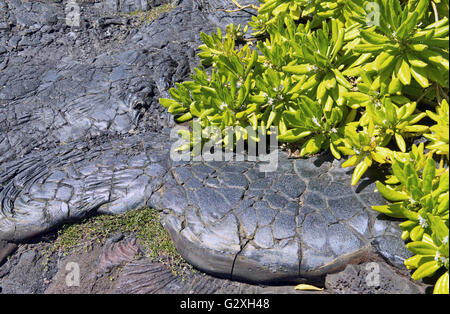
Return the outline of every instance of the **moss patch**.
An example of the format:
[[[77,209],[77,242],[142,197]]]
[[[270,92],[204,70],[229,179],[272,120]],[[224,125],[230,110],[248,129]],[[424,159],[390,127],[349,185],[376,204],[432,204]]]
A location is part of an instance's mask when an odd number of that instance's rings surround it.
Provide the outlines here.
[[[172,270],[176,274],[181,274],[193,268],[178,253],[169,235],[160,223],[160,216],[157,211],[149,208],[144,208],[117,215],[101,215],[95,216],[85,219],[77,224],[69,224],[65,225],[58,231],[56,239],[50,243],[45,251],[45,255],[49,258],[54,253],[59,253],[64,255],[68,255],[76,250],[90,250],[94,242],[102,244],[106,242],[107,238],[116,233],[131,234],[135,235],[142,247],[146,256],[153,260],[157,260],[166,263]]]
[[[133,17],[139,17],[140,24],[146,23],[147,24],[151,23],[153,21],[158,18],[161,14],[168,12],[177,6],[171,3],[166,3],[168,4],[163,4],[157,7],[155,7],[147,11],[136,11],[125,13],[123,13],[123,15]]]

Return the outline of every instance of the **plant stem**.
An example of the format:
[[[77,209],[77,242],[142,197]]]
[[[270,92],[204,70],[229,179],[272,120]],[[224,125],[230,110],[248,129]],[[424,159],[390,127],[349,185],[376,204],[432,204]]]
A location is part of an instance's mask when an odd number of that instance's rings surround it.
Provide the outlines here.
[[[229,13],[238,12],[247,9],[253,9],[257,11],[259,10],[259,7],[256,6],[252,4],[247,5],[243,6],[238,3],[237,0],[231,0],[238,9],[230,10],[220,9],[220,11],[223,11]]]
[[[438,104],[442,103],[441,102],[441,97],[440,93],[439,86],[436,82],[436,93]]]
[[[448,95],[443,89],[440,85],[437,85],[437,86],[439,90],[441,95],[445,98],[448,103],[449,101],[449,97]]]
[[[436,5],[434,1],[431,1],[431,4],[433,9],[435,20],[436,22],[440,20],[439,19]]]

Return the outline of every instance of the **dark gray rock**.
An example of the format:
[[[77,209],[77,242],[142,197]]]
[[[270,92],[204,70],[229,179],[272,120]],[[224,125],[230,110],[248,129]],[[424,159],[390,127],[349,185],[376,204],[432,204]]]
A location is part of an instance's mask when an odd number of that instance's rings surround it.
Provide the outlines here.
[[[2,70],[0,81],[0,104],[8,104],[0,107],[0,132],[3,136],[0,142],[0,163],[26,154],[36,148],[47,149],[59,144],[107,135],[122,135],[132,131],[160,131],[164,128],[173,125],[173,118],[159,105],[158,98],[167,96],[167,91],[176,82],[187,79],[196,62],[195,51],[200,43],[200,32],[213,32],[218,26],[225,27],[219,20],[212,21],[208,17],[215,14],[226,16],[223,12],[217,12],[211,7],[200,6],[195,0],[185,0],[150,24],[139,25],[139,17],[118,16],[117,12],[144,11],[148,9],[147,0],[125,0],[80,3],[80,26],[75,28],[65,24],[65,3],[37,3],[29,7],[27,2],[8,1],[6,2],[9,19],[0,25],[0,66]],[[1,59],[5,51],[9,51],[7,63]],[[169,1],[161,1],[150,6],[156,6]],[[18,25],[11,29],[5,26],[11,24]],[[114,15],[102,16],[106,11]],[[243,14],[233,14],[242,18]]]
[[[47,261],[45,257],[39,252],[32,249],[30,250],[20,250],[4,264],[0,266],[0,287],[1,293],[8,294],[28,294],[43,293],[47,287],[48,283],[48,279],[54,275],[55,269],[51,266],[46,269],[46,265],[52,265],[54,261]]]
[[[408,276],[400,274],[383,262],[371,262],[358,265],[348,265],[343,272],[328,275],[325,282],[326,288],[334,293],[353,294],[424,294],[427,287],[422,284],[413,282]]]
[[[156,262],[151,262],[147,259],[141,259],[134,262],[128,263],[120,274],[115,292],[123,294],[295,294],[305,294],[310,293],[319,294],[328,293],[325,291],[313,292],[309,292],[294,290],[294,286],[270,286],[252,285],[240,282],[216,278],[209,276],[199,272],[187,272],[181,276],[176,276],[164,263]]]
[[[9,243],[5,241],[0,241],[0,265],[2,265],[5,260],[16,250],[17,246],[17,244],[13,243]]]
[[[277,216],[273,225],[273,235],[275,239],[282,239],[289,238],[293,237],[296,233],[296,217],[293,215],[286,213],[281,212]]]

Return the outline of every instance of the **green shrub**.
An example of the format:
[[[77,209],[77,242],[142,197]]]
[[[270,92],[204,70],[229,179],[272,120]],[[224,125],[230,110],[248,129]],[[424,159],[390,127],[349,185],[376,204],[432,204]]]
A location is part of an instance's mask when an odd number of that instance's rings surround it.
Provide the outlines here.
[[[270,134],[270,127],[277,127],[279,142],[291,142],[300,147],[300,156],[308,156],[328,148],[337,159],[348,156],[342,167],[355,167],[351,184],[355,185],[368,168],[381,164],[392,165],[392,173],[384,183],[377,182],[378,191],[389,201],[388,205],[374,206],[375,210],[394,217],[407,219],[399,225],[404,232],[403,239],[409,241],[407,247],[416,255],[404,263],[410,268],[417,268],[413,275],[414,280],[430,276],[436,272],[443,272],[435,287],[435,293],[448,292],[448,207],[449,113],[448,105],[449,73],[449,1],[408,0],[377,0],[373,2],[358,0],[341,0],[330,2],[298,0],[263,0],[256,17],[248,24],[253,28],[252,38],[247,37],[248,27],[229,25],[223,34],[219,29],[216,34],[201,34],[201,66],[196,69],[191,81],[184,82],[169,91],[171,98],[159,100],[180,123],[196,117],[203,127],[214,126],[222,130],[224,138],[219,144],[234,143],[235,139],[227,138],[225,130],[229,127],[243,127],[241,137],[247,139],[246,127],[263,128]],[[415,139],[422,137],[427,140],[426,144],[412,145]]]
[[[448,243],[449,230],[448,226],[449,214],[449,168],[436,168],[436,162],[423,154],[424,147],[423,142],[419,147],[413,146],[409,159],[401,160],[394,160],[392,167],[393,176],[389,179],[392,185],[385,185],[378,180],[376,184],[378,191],[391,203],[387,205],[373,206],[374,210],[393,217],[407,219],[399,225],[403,231],[402,238],[406,241],[409,237],[412,241],[405,246],[416,255],[404,261],[407,268],[418,268],[411,277],[416,280],[432,275],[443,266],[448,270],[442,275],[435,288],[435,292],[448,291],[449,248]],[[446,282],[447,286],[442,284]]]

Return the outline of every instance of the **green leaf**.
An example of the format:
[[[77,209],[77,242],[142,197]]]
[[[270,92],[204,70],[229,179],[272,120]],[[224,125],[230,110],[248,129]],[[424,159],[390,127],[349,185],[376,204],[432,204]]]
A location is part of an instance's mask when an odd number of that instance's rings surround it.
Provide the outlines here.
[[[397,115],[397,111],[395,105],[393,104],[389,98],[386,98],[384,102],[384,107],[386,115],[387,120],[389,121],[391,125],[395,125],[396,124],[398,119]]]
[[[362,156],[358,155],[354,155],[345,161],[342,165],[343,168],[350,167],[357,165],[363,158]],[[345,147],[339,147],[338,149],[344,152],[345,154]],[[347,153],[353,153],[353,150],[351,150]]]
[[[424,233],[424,230],[420,225],[416,225],[410,232],[410,237],[412,241],[421,241],[423,237]]]
[[[371,99],[370,96],[360,92],[348,92],[343,95],[346,99],[355,103],[363,103],[368,101]]]
[[[392,78],[391,82],[389,84],[388,91],[390,94],[394,94],[401,91],[402,89],[402,85],[399,79],[395,77],[396,78]]]
[[[417,12],[414,12],[404,21],[397,31],[397,36],[400,38],[405,38],[409,33],[416,25],[419,15]]]
[[[398,146],[402,152],[406,152],[406,144],[401,134],[397,133],[395,133],[395,139]]]
[[[428,194],[431,192],[433,179],[435,178],[436,168],[435,162],[432,158],[428,158],[425,165],[423,172],[422,179],[422,189],[424,193],[424,194]]]
[[[313,71],[314,69],[312,65],[308,64],[300,64],[302,65],[284,66],[282,67],[283,71],[287,73],[297,74],[298,75],[307,74]]]
[[[341,160],[341,155],[332,143],[330,143],[330,150],[334,157],[339,160],[340,158]]]
[[[294,142],[298,141],[303,138],[308,136],[312,133],[311,131],[307,131],[306,132],[304,128],[293,128],[295,129],[291,129],[286,132],[282,134],[278,135],[278,140],[281,142]]]
[[[408,200],[410,197],[406,194],[396,191],[391,188],[387,186],[386,186],[379,181],[377,181],[376,184],[377,190],[381,193],[384,198],[392,202],[396,202]]]
[[[438,191],[441,193],[447,191],[449,191],[449,173],[448,168],[445,173],[440,177]]]
[[[261,6],[258,12],[261,15],[267,13],[271,13],[278,5],[282,3],[282,0],[270,0],[266,2],[265,3],[263,6]]]
[[[186,113],[181,116],[177,118],[176,117],[176,121],[181,123],[189,120],[193,118],[192,114],[189,112]]]
[[[406,208],[404,202],[397,202],[399,203],[388,204],[390,205],[385,205],[371,206],[374,210],[395,218],[405,218],[410,219],[416,221],[418,220],[418,213],[416,212],[411,211]]]
[[[434,260],[434,256],[429,255],[427,256],[419,255],[415,255],[405,260],[404,263],[409,269],[413,268],[417,268],[421,265],[427,262],[429,262]]]
[[[440,267],[440,266],[437,261],[433,261],[422,264],[413,274],[412,277],[413,280],[417,280],[421,279],[425,277],[428,277],[434,274]]]
[[[384,205],[380,205],[372,206],[372,209],[376,211],[391,217],[398,218],[405,218],[404,212],[403,203],[394,203],[396,204]]]
[[[442,242],[445,238],[449,236],[449,229],[446,225],[442,219],[442,218],[428,214],[428,220],[430,221],[431,229],[438,237],[439,241]]]
[[[403,85],[408,85],[410,84],[411,76],[410,68],[408,64],[405,59],[401,59],[401,63],[397,76]]]
[[[312,285],[306,284],[299,284],[294,287],[295,290],[308,291],[321,291],[324,289]]]
[[[332,54],[330,60],[333,61],[336,55],[341,49],[343,44],[344,36],[345,33],[343,29],[339,29],[338,33],[338,37],[333,48]]]
[[[422,69],[415,66],[413,66],[410,68],[410,72],[415,80],[419,83],[422,88],[427,88],[430,84],[428,79],[426,75]]]
[[[449,294],[449,270],[442,275],[440,277],[437,281],[434,288],[433,293],[436,294]]]
[[[363,161],[362,161],[356,166],[354,171],[353,173],[351,185],[356,185],[362,176],[366,171],[372,164],[372,160],[370,157],[366,156]]]
[[[419,179],[417,174],[411,163],[407,163],[405,166],[405,174],[407,175],[406,184],[406,189],[411,193],[412,197],[414,200],[419,201],[423,194],[420,188],[419,183]]]
[[[286,111],[283,113],[283,117],[289,126],[296,127],[301,127],[305,128],[306,126],[305,121],[310,119],[313,117],[310,115],[301,115],[301,113],[298,109],[297,111]]]
[[[426,67],[428,64],[420,59],[412,53],[410,52],[408,52],[406,53],[408,61],[411,65],[412,66],[422,68]]]
[[[307,155],[311,155],[315,154],[320,151],[320,150],[325,139],[325,135],[323,134],[319,134],[308,140],[302,147],[300,153],[300,157],[306,156]]]
[[[182,106],[181,104],[176,101],[172,99],[160,98],[159,101],[162,106],[166,108],[168,108],[174,105],[177,106]]]
[[[386,37],[382,35],[378,34],[373,30],[361,30],[360,33],[361,37],[365,39],[368,42],[372,44],[378,45],[379,44],[384,44],[390,42],[389,38]]]
[[[338,69],[332,69],[332,70],[335,75],[337,82],[347,89],[350,89],[354,86],[352,86]]]
[[[422,255],[429,255],[433,256],[436,254],[437,248],[437,247],[422,241],[414,241],[416,242],[411,242],[406,244],[406,246],[409,250],[415,254]]]

